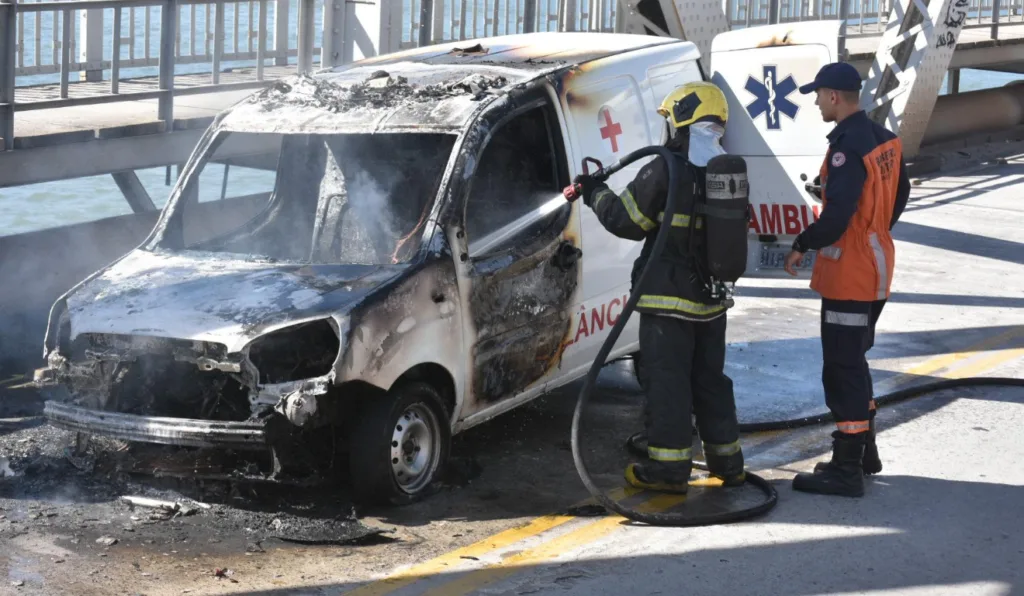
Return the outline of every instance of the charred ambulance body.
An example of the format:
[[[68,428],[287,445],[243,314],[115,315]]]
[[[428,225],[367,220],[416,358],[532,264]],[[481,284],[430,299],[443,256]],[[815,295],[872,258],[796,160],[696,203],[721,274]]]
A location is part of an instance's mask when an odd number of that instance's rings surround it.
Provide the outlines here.
[[[569,33],[511,36],[405,51],[278,83],[220,114],[196,148],[153,231],[139,247],[74,287],[53,306],[46,342],[47,367],[37,377],[56,392],[44,410],[49,421],[61,427],[129,441],[261,453],[269,476],[325,466],[333,455],[302,439],[325,433],[345,444],[354,487],[365,497],[401,504],[423,495],[446,456],[451,436],[584,375],[628,296],[631,267],[642,245],[608,235],[581,202],[568,203],[560,196],[587,156],[609,163],[636,149],[661,142],[665,126],[654,110],[664,95],[684,82],[709,78],[693,43],[651,36]],[[726,90],[732,112],[724,148],[747,159],[754,212],[747,259],[750,276],[781,275],[781,257],[814,208],[802,182],[820,164],[824,131],[812,99],[792,92],[835,56],[835,25],[807,22],[794,29],[725,34],[716,40],[713,80]],[[637,324],[633,320],[612,353],[613,358],[637,350]],[[610,178],[609,185],[620,190],[642,165],[642,161]],[[228,166],[249,173],[232,187],[245,189],[227,196]]]

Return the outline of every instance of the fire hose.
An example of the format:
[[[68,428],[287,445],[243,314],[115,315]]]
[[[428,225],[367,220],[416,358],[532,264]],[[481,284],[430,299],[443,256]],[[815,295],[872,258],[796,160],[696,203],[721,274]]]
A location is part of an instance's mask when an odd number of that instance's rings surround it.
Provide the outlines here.
[[[1024,379],[1001,377],[965,377],[961,378],[948,379],[916,385],[875,398],[877,408],[888,406],[919,396],[943,390],[971,387],[988,386],[1009,386],[1024,387]],[[832,422],[832,413],[824,413],[816,415],[784,420],[747,423],[739,424],[739,433],[754,433],[794,429]],[[640,444],[646,441],[645,433],[641,430],[628,438],[627,443],[628,450],[636,455],[646,456],[647,450]]]
[[[661,254],[669,237],[670,226],[660,226],[648,259],[620,315],[602,345],[585,378],[575,407],[571,429],[571,447],[576,469],[582,482],[596,501],[609,510],[631,520],[651,525],[680,527],[714,525],[734,522],[763,515],[775,507],[778,500],[777,490],[762,477],[747,471],[745,481],[763,491],[765,499],[753,507],[699,516],[692,516],[676,513],[643,512],[626,507],[608,497],[594,482],[585,464],[580,447],[580,427],[581,415],[593,392],[597,378],[616,342],[634,310],[651,268],[649,264]],[[660,155],[666,163],[669,180],[663,221],[672,221],[676,211],[676,194],[678,175],[675,157],[666,147],[652,146],[634,151],[606,168],[590,157],[583,160],[583,172],[587,173],[587,161],[593,162],[599,167],[592,177],[601,182],[636,161],[645,157]],[[920,395],[944,389],[983,385],[1024,386],[1024,379],[972,377],[942,381],[920,385],[876,398],[876,404],[880,407]],[[740,431],[745,433],[794,428],[832,421],[831,414],[789,420],[740,425]],[[568,201],[579,199],[582,189],[578,183],[566,188],[563,193]],[[632,451],[638,452],[636,444],[642,432],[631,436],[628,444]],[[708,471],[707,463],[693,460],[693,468]]]

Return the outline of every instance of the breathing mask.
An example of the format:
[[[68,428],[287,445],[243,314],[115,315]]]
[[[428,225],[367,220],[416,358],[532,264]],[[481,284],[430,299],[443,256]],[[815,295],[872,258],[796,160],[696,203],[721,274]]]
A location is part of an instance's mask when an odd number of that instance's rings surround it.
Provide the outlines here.
[[[727,154],[721,145],[721,139],[724,134],[724,127],[716,123],[710,122],[696,122],[689,126],[688,160],[694,165],[700,167],[707,167],[708,162],[714,157]]]

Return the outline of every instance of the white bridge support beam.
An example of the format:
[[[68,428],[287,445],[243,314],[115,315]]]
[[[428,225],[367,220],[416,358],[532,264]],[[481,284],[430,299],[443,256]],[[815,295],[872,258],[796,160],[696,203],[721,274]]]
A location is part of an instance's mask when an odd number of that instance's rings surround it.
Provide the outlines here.
[[[868,111],[872,119],[900,136],[906,157],[912,157],[918,153],[942,83],[967,16],[969,0],[894,0],[887,27],[875,55],[861,99],[861,106]]]
[[[80,48],[79,61],[88,63],[88,67],[81,74],[85,80],[92,82],[102,81],[103,71],[102,67],[104,44],[104,11],[100,9],[79,11],[81,36],[79,44]]]
[[[623,31],[627,33],[655,35],[686,40],[694,43],[700,50],[703,68],[710,73],[711,42],[716,35],[730,30],[729,23],[721,0],[623,0],[626,8],[620,16]]]
[[[134,171],[116,172],[112,174],[113,179],[135,214],[150,211],[157,211],[154,202]]]
[[[323,6],[323,31],[321,55],[321,67],[326,68],[401,50],[402,20],[402,3],[397,0],[325,0]]]

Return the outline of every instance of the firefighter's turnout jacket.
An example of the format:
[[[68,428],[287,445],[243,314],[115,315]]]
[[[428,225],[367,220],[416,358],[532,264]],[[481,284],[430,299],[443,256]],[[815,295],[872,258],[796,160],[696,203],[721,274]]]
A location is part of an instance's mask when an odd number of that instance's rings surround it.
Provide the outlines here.
[[[677,159],[676,214],[671,222],[672,233],[661,254],[651,265],[652,269],[636,305],[636,311],[643,313],[668,315],[694,321],[710,320],[725,314],[727,306],[711,298],[700,278],[690,247],[690,214],[694,213],[696,184],[703,184],[703,171],[692,166],[686,158],[686,148],[670,147]],[[648,260],[660,226],[663,222],[669,183],[668,167],[661,156],[655,156],[618,195],[604,184],[598,184],[584,200],[607,230],[618,237],[645,242],[640,255],[634,264],[631,281],[634,287]],[[702,218],[698,216],[695,223],[697,235],[695,247],[697,254],[702,248]]]

